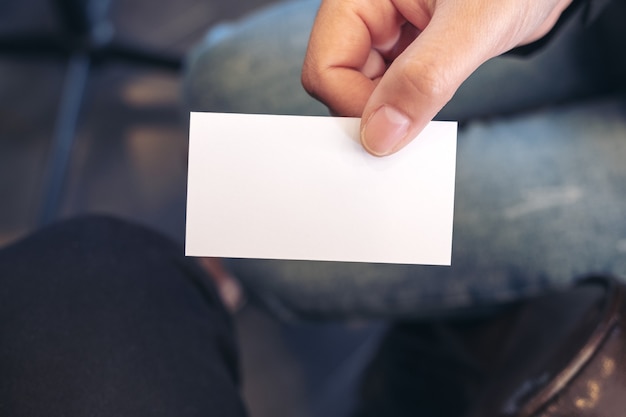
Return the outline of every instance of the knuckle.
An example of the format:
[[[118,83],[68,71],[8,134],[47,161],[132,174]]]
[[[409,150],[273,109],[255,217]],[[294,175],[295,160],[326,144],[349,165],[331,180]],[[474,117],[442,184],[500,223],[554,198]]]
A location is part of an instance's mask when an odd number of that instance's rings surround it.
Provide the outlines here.
[[[315,66],[307,59],[304,64],[301,74],[301,83],[306,92],[313,96],[317,96],[322,88],[323,82],[323,77],[321,77],[320,70]]]
[[[309,69],[306,64],[303,66],[303,70],[301,74],[301,83],[304,89],[311,95],[317,88],[318,82],[314,72]]]
[[[407,65],[400,71],[401,83],[414,91],[419,95],[424,97],[430,101],[448,101],[451,97],[454,90],[447,74],[441,67],[426,62],[421,60],[416,60]]]

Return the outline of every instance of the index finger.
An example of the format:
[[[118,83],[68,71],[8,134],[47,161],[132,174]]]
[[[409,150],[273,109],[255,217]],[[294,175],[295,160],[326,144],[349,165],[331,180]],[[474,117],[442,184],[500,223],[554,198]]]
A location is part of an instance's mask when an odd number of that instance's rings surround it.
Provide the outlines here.
[[[320,7],[312,31],[303,67],[302,78],[303,86],[310,94],[326,104],[335,113],[346,116],[361,116],[363,109],[376,85],[375,79],[383,74],[386,64],[381,54],[375,52],[391,49],[399,39],[404,20],[391,1],[374,2],[359,0],[350,1],[342,0],[325,0]]]

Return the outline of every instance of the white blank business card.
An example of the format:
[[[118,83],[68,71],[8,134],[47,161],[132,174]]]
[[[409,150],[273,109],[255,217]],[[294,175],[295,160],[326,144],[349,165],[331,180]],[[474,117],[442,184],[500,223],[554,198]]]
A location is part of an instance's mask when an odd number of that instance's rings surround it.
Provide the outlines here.
[[[450,265],[452,246],[457,124],[453,122],[431,122],[413,142],[396,154],[381,158],[368,154],[359,143],[359,119],[350,118],[206,113],[191,113],[186,232],[186,255],[194,256],[413,264]]]

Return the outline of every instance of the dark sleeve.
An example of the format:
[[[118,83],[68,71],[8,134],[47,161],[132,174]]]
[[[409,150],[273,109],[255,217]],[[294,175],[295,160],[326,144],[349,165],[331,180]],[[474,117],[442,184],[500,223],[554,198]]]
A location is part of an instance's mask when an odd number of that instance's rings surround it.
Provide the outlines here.
[[[552,29],[545,36],[538,40],[529,44],[518,47],[511,50],[507,54],[523,56],[529,55],[544,47],[558,33],[562,26],[574,16],[578,12],[582,9],[582,24],[588,25],[596,19],[612,0],[573,0],[572,4],[562,13],[559,19]]]

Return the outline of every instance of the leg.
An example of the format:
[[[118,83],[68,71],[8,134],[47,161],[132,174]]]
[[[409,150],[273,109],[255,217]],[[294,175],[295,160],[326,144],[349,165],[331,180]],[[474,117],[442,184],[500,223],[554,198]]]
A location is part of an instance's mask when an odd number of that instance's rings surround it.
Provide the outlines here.
[[[235,343],[229,318],[210,283],[199,268],[181,255],[182,251],[166,239],[148,230],[108,218],[85,218],[52,226],[0,252],[0,414],[18,416],[150,415],[159,416],[242,416],[246,414],[238,393],[238,373]]]
[[[623,114],[623,97],[599,102],[584,101],[580,98],[604,94],[610,85],[604,44],[611,41],[594,32],[585,34],[574,19],[561,35],[544,51],[526,60],[506,56],[489,61],[465,84],[438,117],[446,119],[490,119],[468,123],[459,138],[453,256],[451,268],[420,266],[233,260],[230,265],[252,293],[284,316],[425,316],[459,308],[503,302],[569,284],[574,277],[595,270],[625,274],[624,253],[626,226],[619,209],[626,205],[626,171],[619,155],[626,155],[626,124]],[[300,102],[299,68],[317,1],[313,0],[282,4],[233,26],[227,33],[210,35],[206,44],[199,46],[188,70],[186,88],[192,108],[199,110],[265,113],[319,112],[305,95]],[[548,105],[546,110],[522,113]],[[569,102],[575,103],[567,107],[554,105]],[[291,27],[293,15],[299,23]]]
[[[288,314],[326,316],[374,315],[425,316],[452,309],[497,303],[568,285],[574,277],[594,271],[606,271],[626,275],[626,221],[621,213],[626,205],[626,167],[622,159],[626,152],[626,121],[622,113],[626,102],[622,97],[609,100],[487,123],[468,126],[459,139],[452,267],[446,267],[253,260],[232,261],[233,270],[256,294],[277,310]]]

